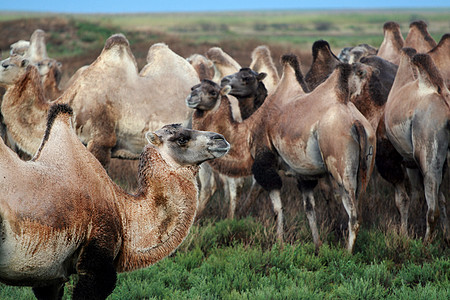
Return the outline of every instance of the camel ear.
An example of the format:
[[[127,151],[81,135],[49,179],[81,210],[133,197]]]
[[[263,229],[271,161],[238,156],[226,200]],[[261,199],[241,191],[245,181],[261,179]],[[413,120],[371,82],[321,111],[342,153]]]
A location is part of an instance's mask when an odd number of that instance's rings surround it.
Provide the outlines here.
[[[267,74],[267,73],[262,72],[257,75],[257,80],[260,81],[261,81],[266,78]]]
[[[224,96],[229,94],[229,93],[231,90],[231,86],[229,85],[225,85],[220,91],[220,95]]]
[[[150,132],[146,132],[145,136],[148,142],[154,145],[158,145],[162,142],[160,138],[156,133],[152,132],[148,131]]]
[[[28,66],[30,62],[28,59],[23,59],[21,62],[21,67],[25,67],[24,68]]]

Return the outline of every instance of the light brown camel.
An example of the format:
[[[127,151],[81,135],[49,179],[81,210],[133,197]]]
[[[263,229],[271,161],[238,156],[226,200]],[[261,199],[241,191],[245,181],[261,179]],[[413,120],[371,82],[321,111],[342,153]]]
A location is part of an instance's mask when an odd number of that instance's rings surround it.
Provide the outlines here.
[[[170,50],[165,44],[155,44],[150,48],[146,67],[139,73],[127,39],[121,34],[115,34],[108,39],[102,52],[96,60],[86,68],[57,101],[70,104],[75,112],[75,127],[80,139],[105,167],[109,164],[110,158],[137,159],[145,143],[144,133],[168,123],[182,122],[188,119],[189,109],[180,107],[191,86],[198,82],[198,77],[195,71],[187,61]],[[16,75],[14,80],[9,83],[9,89],[18,91],[3,99],[2,110],[9,130],[14,127],[14,139],[24,151],[33,156],[39,145],[37,142],[43,131],[48,105],[41,103],[42,96],[28,87],[23,94],[23,78]],[[24,74],[27,68],[20,63],[13,63],[14,58],[9,58],[3,62],[2,74],[16,69],[17,74]],[[29,113],[25,114],[26,109]]]
[[[305,81],[310,91],[314,90],[318,85],[325,81],[335,68],[340,62],[340,61],[334,54],[331,50],[330,46],[328,42],[323,40],[319,40],[313,43],[312,50],[313,61],[309,70],[305,76]]]
[[[99,162],[80,142],[71,125],[71,108],[63,104],[50,107],[47,128],[40,149],[32,161],[24,162],[0,141],[0,169],[2,186],[0,200],[1,237],[0,248],[0,281],[10,285],[32,286],[36,297],[40,299],[61,299],[64,291],[63,287],[71,274],[78,274],[78,280],[73,291],[73,299],[106,299],[114,290],[117,272],[131,271],[154,264],[174,251],[186,237],[195,217],[197,204],[197,190],[196,175],[199,163],[225,155],[230,146],[221,134],[186,129],[176,124],[166,126],[152,133],[148,132],[147,137],[150,143],[145,146],[140,157],[139,178],[139,191],[134,195],[129,194],[112,182]]]
[[[396,189],[395,200],[401,215],[401,225],[402,231],[407,232],[408,220],[409,198],[404,188],[404,181],[408,179],[402,170],[402,165],[407,168],[409,178],[421,178],[420,183],[423,187],[428,208],[426,216],[426,229],[424,241],[430,242],[439,215],[443,224],[444,238],[450,243],[450,230],[445,205],[445,199],[441,189],[441,183],[446,167],[450,143],[450,93],[441,75],[428,54],[415,54],[414,49],[408,48],[403,53],[399,69],[385,108],[384,125],[379,131],[383,132],[398,153],[396,160],[391,159],[398,175],[393,181]]]
[[[418,53],[426,53],[435,47],[436,47],[437,43],[435,41],[428,32],[427,28],[427,24],[423,21],[419,20],[420,21],[415,21],[411,23],[410,22],[409,31],[405,39],[404,47],[414,48]]]
[[[255,113],[241,123],[235,121],[231,116],[229,101],[223,96],[216,102],[203,104],[198,97],[189,99],[186,103],[196,110],[193,116],[193,126],[212,128],[222,133],[232,144],[229,155],[211,163],[214,168],[231,176],[243,176],[253,174],[258,183],[269,192],[277,218],[277,234],[282,240],[283,230],[283,217],[280,191],[282,183],[278,172],[284,170],[298,179],[299,189],[303,192],[304,206],[310,225],[316,247],[321,246],[314,209],[314,199],[312,191],[319,177],[330,173],[339,184],[342,200],[349,216],[349,234],[346,248],[352,252],[359,226],[357,211],[357,198],[364,191],[373,168],[375,149],[375,134],[369,123],[349,100],[350,95],[348,79],[352,71],[349,65],[344,64],[339,66],[325,82],[309,94],[301,94],[291,101],[283,100],[284,89],[279,90],[281,98],[277,93],[272,94]],[[283,61],[286,66],[290,58],[284,57]]]
[[[398,23],[390,21],[385,23],[383,27],[384,34],[384,38],[378,50],[378,56],[395,64],[398,65],[400,61],[400,52],[404,45],[404,40],[400,30],[400,27]]]
[[[439,70],[442,76],[446,83],[447,87],[450,87],[450,32],[442,36],[438,44],[432,49],[428,53],[433,60],[436,66]]]

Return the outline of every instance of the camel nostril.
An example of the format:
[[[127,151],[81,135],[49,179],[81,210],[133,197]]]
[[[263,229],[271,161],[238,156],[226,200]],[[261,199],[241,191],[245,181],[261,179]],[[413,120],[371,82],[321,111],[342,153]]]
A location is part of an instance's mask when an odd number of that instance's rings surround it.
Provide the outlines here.
[[[224,140],[226,139],[222,136],[224,135],[218,134],[216,134],[212,136],[211,139],[218,141]]]

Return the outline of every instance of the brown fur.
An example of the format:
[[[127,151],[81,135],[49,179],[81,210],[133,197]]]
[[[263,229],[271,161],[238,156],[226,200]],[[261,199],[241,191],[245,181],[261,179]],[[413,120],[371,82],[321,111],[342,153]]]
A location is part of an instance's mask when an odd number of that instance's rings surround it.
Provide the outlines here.
[[[308,86],[311,91],[315,89],[318,85],[325,81],[335,68],[340,62],[339,60],[333,53],[328,42],[323,40],[319,40],[314,43],[312,47],[312,51],[313,61],[311,66],[309,70],[305,76],[305,80]]]
[[[400,60],[400,51],[404,45],[404,41],[403,37],[401,33],[399,24],[395,22],[386,22],[383,27],[384,33],[384,38],[378,50],[377,55],[384,59],[389,61],[397,65],[399,64]]]
[[[446,82],[447,87],[450,87],[450,32],[442,36],[437,46],[432,49],[428,53],[432,58],[437,68],[439,69],[442,76]]]
[[[0,251],[0,280],[6,284],[33,286],[37,297],[41,293],[50,293],[61,289],[71,274],[78,273],[73,298],[104,299],[115,289],[116,272],[130,271],[151,265],[174,251],[187,235],[195,216],[198,192],[195,177],[201,162],[223,155],[228,143],[216,133],[187,130],[177,125],[165,127],[151,134],[159,140],[145,147],[140,157],[140,185],[138,194],[130,195],[112,182],[101,165],[89,151],[81,144],[70,123],[72,110],[65,104],[50,107],[45,138],[38,154],[32,162],[24,162],[0,141],[0,169],[2,185],[10,188],[2,189],[0,199],[0,213],[2,224]],[[188,138],[187,140],[171,140],[178,134]],[[195,151],[188,155],[183,154],[190,149]]]
[[[437,44],[428,32],[427,28],[427,24],[423,21],[415,21],[410,24],[409,31],[407,36],[405,40],[404,47],[410,47],[415,49],[419,53],[426,53],[435,47]]]
[[[396,78],[386,104],[384,120],[384,128],[379,131],[384,132],[392,145],[402,158],[402,160],[390,161],[398,164],[397,168],[407,167],[411,173],[416,175],[411,178],[421,178],[420,182],[412,184],[413,188],[424,187],[426,201],[428,205],[426,231],[424,241],[429,243],[438,218],[438,211],[441,210],[441,219],[443,226],[445,239],[450,242],[450,231],[441,188],[442,178],[444,174],[449,146],[450,129],[448,125],[450,117],[449,92],[439,72],[430,57],[426,54],[417,54],[411,57],[415,50],[404,49]],[[400,212],[402,231],[407,234],[408,224],[408,214],[410,200],[405,188],[407,181],[412,179],[401,171],[396,179],[390,174],[384,177],[393,183],[396,191],[395,202]]]
[[[305,80],[303,75],[301,71],[300,64],[297,58],[294,54],[286,54],[282,56],[281,61],[282,65],[289,64],[295,72],[295,75],[298,82],[305,93],[307,93],[310,91]]]

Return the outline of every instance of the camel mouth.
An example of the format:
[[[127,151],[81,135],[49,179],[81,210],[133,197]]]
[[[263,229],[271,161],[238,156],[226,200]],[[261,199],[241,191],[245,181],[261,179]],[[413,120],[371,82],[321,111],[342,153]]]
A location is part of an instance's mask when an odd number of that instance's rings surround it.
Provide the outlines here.
[[[190,108],[196,109],[199,104],[200,104],[200,100],[198,99],[194,99],[190,96],[188,96],[185,101],[187,106]]]
[[[228,153],[228,152],[230,149],[230,145],[227,141],[223,140],[220,144],[222,145],[217,145],[208,147],[208,151],[216,158],[221,157]]]

